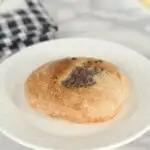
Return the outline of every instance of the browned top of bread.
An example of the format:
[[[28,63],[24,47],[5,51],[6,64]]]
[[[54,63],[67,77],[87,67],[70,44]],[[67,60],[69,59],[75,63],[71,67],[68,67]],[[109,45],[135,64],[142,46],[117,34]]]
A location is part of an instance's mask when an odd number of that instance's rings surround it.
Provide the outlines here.
[[[128,84],[126,77],[122,74],[116,66],[103,60],[93,58],[79,57],[77,58],[66,58],[45,64],[40,67],[31,74],[27,80],[25,84],[25,91],[29,104],[34,108],[42,112],[47,115],[55,117],[61,118],[80,123],[89,122],[99,122],[108,120],[114,117],[118,112],[120,108],[122,103],[127,96]]]

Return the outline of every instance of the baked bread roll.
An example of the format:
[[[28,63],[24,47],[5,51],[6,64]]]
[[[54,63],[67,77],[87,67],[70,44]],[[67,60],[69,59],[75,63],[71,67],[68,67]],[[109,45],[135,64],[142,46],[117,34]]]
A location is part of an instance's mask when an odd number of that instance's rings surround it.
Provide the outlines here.
[[[127,78],[122,74],[116,66],[103,60],[95,59],[93,58],[80,57],[76,58],[66,58],[45,64],[40,67],[31,74],[28,78],[25,84],[25,95],[30,106],[48,116],[52,117],[66,120],[77,123],[87,123],[104,122],[111,119],[116,116],[120,109],[128,94],[129,87]]]

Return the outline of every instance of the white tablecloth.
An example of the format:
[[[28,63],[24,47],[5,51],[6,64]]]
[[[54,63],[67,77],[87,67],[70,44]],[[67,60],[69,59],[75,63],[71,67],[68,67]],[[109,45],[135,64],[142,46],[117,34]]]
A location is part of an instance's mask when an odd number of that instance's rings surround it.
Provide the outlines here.
[[[109,15],[109,14],[101,12],[95,12],[88,14],[83,15],[81,14],[89,12],[85,5],[89,5],[88,0],[70,0],[74,3],[76,1],[81,1],[77,3],[76,2],[76,6],[74,10],[72,9],[70,4],[68,5],[62,5],[60,2],[59,5],[53,0],[42,0],[48,10],[56,19],[59,25],[59,29],[60,31],[57,36],[57,38],[78,36],[83,37],[94,37],[101,38],[118,42],[123,44],[136,50],[144,55],[150,59],[150,49],[149,45],[150,41],[150,16],[137,11],[137,10],[133,11],[133,9],[128,9],[121,12],[114,14]],[[119,150],[150,150],[150,133],[148,133],[139,139],[125,146],[120,148]],[[4,136],[4,135],[0,134],[0,149],[3,150],[30,150],[22,146]],[[98,16],[92,16],[92,14],[98,14]],[[62,1],[68,1],[64,0]]]

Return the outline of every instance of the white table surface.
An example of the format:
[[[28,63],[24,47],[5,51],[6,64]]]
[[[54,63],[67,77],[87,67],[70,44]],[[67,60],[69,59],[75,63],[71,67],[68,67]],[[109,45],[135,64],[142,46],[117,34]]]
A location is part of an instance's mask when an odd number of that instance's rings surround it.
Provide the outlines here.
[[[60,31],[57,35],[58,38],[67,37],[78,37],[76,36],[85,37],[90,37],[103,38],[103,39],[115,41],[123,44],[136,50],[144,55],[149,58],[150,58],[150,22],[150,16],[145,14],[144,15],[138,12],[137,14],[133,12],[130,15],[130,9],[126,10],[121,14],[110,15],[102,13],[99,13],[99,16],[93,17],[95,16],[78,14],[77,15],[76,10],[69,9],[65,5],[59,4],[61,5],[56,5],[56,3],[52,0],[43,0],[43,2],[50,13],[53,14],[58,22]],[[150,132],[149,132],[144,135],[144,136],[137,140],[123,147],[119,148],[119,150],[149,150],[150,148]],[[0,150],[28,150],[30,149],[24,147],[1,134],[0,135]],[[79,13],[84,13],[88,11],[85,6],[86,6],[85,4],[82,4],[84,0],[75,0],[81,2],[75,6],[77,8],[82,11]],[[88,0],[85,1],[88,6]],[[97,14],[95,11],[93,14]],[[80,9],[78,8],[83,7]],[[141,18],[138,17],[140,16]],[[124,17],[125,19],[122,18]]]

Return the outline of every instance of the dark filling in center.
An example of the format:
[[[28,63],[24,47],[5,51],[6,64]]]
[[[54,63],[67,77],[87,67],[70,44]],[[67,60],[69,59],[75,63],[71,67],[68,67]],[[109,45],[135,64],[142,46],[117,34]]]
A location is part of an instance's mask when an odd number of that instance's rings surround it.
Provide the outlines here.
[[[99,73],[99,71],[95,68],[80,67],[76,67],[69,76],[68,78],[63,81],[62,82],[63,85],[68,88],[73,88],[86,87],[96,84],[96,80],[95,82],[93,78],[94,76],[95,75]]]

